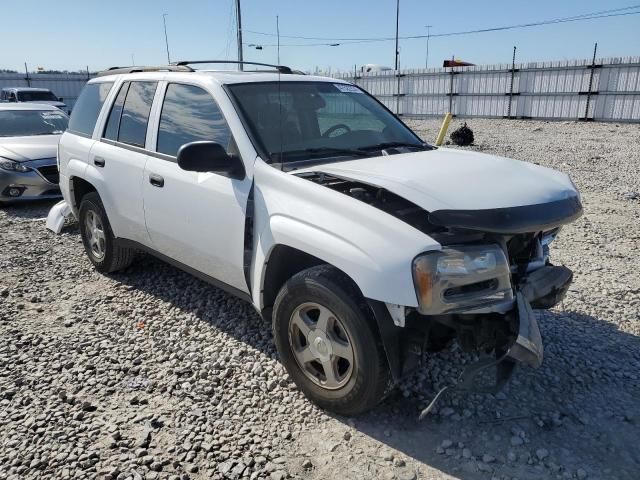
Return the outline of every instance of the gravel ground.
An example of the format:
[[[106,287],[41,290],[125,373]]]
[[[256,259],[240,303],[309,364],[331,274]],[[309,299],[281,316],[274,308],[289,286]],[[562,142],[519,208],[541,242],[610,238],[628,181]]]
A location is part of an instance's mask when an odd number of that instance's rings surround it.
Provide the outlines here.
[[[490,120],[469,120],[477,140],[472,149],[531,161],[569,172],[583,194],[586,215],[564,230],[552,247],[552,258],[575,270],[575,282],[562,306],[538,314],[545,344],[545,362],[539,370],[518,369],[505,391],[495,396],[447,393],[425,420],[417,422],[418,412],[470,359],[455,347],[425,358],[425,366],[373,412],[351,420],[328,415],[306,402],[278,363],[269,329],[249,305],[150,257],[143,257],[125,272],[105,277],[95,272],[84,255],[76,225],[70,224],[59,237],[45,230],[43,218],[52,204],[46,203],[0,209],[0,479],[155,479],[256,478],[513,479],[567,478],[636,479],[640,477],[640,275],[640,128],[636,125],[557,123]],[[409,122],[427,140],[435,137],[439,121]]]

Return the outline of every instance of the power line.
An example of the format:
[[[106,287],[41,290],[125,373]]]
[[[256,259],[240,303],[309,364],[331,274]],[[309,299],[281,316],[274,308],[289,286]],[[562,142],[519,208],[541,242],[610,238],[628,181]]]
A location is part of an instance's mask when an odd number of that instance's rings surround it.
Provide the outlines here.
[[[533,27],[554,24],[564,23],[640,14],[640,11],[628,12],[624,10],[636,9],[640,8],[640,4],[637,5],[573,16],[528,23],[464,31],[438,33],[427,35],[423,34],[419,35],[400,36],[399,38],[404,40],[419,39],[438,37],[445,37],[483,33]],[[282,47],[302,47],[325,46],[336,46],[350,44],[382,42],[395,40],[395,37],[345,38],[304,37],[281,35],[281,37],[314,40],[326,40],[328,43],[279,44]],[[268,36],[272,36],[275,34],[264,32],[258,32],[250,30],[245,30],[245,32]],[[275,46],[275,44],[260,44],[263,46]]]

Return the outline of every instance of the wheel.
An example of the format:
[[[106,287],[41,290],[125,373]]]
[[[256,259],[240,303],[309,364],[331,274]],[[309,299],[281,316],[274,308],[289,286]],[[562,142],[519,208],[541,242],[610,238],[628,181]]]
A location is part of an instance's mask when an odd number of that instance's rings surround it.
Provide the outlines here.
[[[97,270],[102,273],[110,273],[125,268],[131,264],[135,256],[136,250],[120,246],[113,234],[101,200],[97,192],[89,192],[82,198],[79,211],[79,220],[81,236],[85,250],[90,260]]]
[[[293,276],[281,289],[276,299],[273,312],[274,339],[283,364],[294,381],[308,398],[326,410],[345,415],[355,415],[370,409],[382,400],[389,380],[389,370],[381,343],[373,322],[364,306],[364,301],[358,289],[346,275],[331,266],[322,265],[308,269]]]

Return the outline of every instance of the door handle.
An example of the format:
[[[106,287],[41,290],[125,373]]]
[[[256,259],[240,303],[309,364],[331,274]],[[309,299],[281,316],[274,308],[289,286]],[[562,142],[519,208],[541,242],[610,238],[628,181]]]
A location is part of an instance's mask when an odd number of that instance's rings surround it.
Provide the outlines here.
[[[149,180],[150,184],[156,187],[162,188],[164,185],[164,179],[162,176],[155,174],[150,174],[149,176]]]
[[[105,160],[103,157],[97,156],[95,156],[93,161],[96,166],[101,167],[101,168],[105,166]]]

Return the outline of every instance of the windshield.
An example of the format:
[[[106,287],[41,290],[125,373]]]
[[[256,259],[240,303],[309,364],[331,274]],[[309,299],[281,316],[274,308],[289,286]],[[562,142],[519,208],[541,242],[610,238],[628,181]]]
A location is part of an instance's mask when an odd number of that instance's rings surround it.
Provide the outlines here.
[[[321,82],[261,82],[228,85],[254,137],[268,156],[267,162],[290,162],[315,158],[343,156],[351,157],[365,156],[387,147],[395,146],[420,149],[428,148],[418,137],[372,97],[357,87],[348,84]]]
[[[22,91],[18,93],[18,100],[22,102],[47,101],[58,101],[58,98],[50,91]]]
[[[66,130],[68,122],[68,118],[62,111],[22,110],[0,110],[0,137],[21,136],[46,135],[61,134]]]

